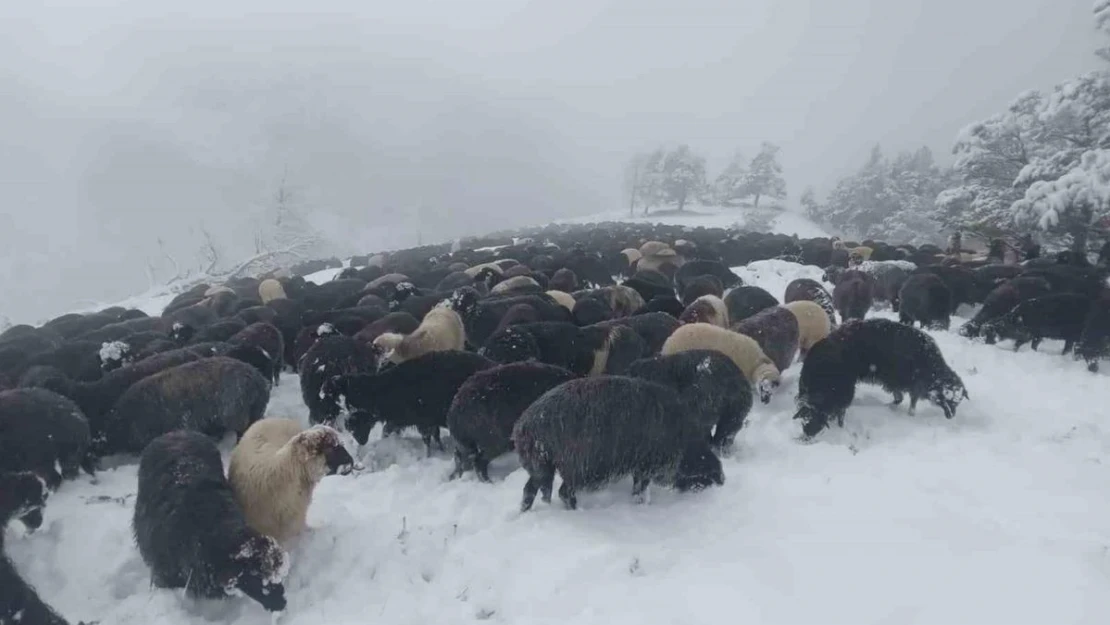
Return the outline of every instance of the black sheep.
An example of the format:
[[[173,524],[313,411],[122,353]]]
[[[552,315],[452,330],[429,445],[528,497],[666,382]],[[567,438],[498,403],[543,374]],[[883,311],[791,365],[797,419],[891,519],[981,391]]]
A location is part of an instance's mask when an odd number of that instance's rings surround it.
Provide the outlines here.
[[[248,325],[255,323],[264,322],[277,325],[278,313],[274,308],[263,305],[254,305],[247,308],[241,309],[236,313],[236,317]]]
[[[48,390],[37,388],[22,388],[0,392],[0,471],[32,471],[46,482],[51,489],[58,489],[63,479],[75,479],[82,468],[92,476],[96,465],[89,452],[90,430],[88,421],[73,401]]]
[[[293,348],[293,362],[295,363],[294,370],[299,372],[304,358],[308,351],[321,339],[328,336],[346,336],[330,323],[322,323],[317,325],[307,326],[300,329],[295,338]]]
[[[682,302],[687,306],[703,295],[712,295],[719,298],[723,296],[724,288],[719,278],[715,276],[698,276],[688,281],[682,291]]]
[[[947,419],[953,417],[959,404],[968,394],[959,376],[949,367],[934,340],[922,331],[907,325],[880,318],[847,321],[814,346],[807,355],[800,377],[795,418],[803,421],[803,432],[806,437],[815,436],[833,420],[842,425],[845,412],[852,402],[857,382],[877,384],[893,394],[895,406],[901,404],[907,392],[910,397],[910,415],[914,414],[918,400],[924,398],[942,408]]]
[[[40,329],[34,327],[26,324],[17,324],[7,328],[0,333],[0,345],[9,340],[17,339],[22,337],[34,335],[40,332]],[[56,339],[60,341],[62,338],[59,334]],[[51,330],[45,330],[47,333]]]
[[[612,319],[614,315],[612,308],[607,301],[599,297],[595,297],[589,296],[576,301],[572,313],[574,323],[580,326],[585,326],[603,322]]]
[[[252,423],[262,418],[269,399],[270,384],[254,367],[235,359],[224,357],[212,357],[171,368],[137,382],[121,396],[106,419],[105,438],[98,446],[105,452],[139,452],[154,439],[168,432],[184,428],[219,438],[229,431],[241,436]]]
[[[582,376],[606,373],[621,374],[632,361],[642,356],[646,348],[639,336],[629,328],[621,326],[605,326],[599,325],[580,327],[566,322],[537,322],[511,326],[490,337],[479,353],[498,363],[518,362],[533,359],[544,363],[562,367]]]
[[[494,333],[495,336],[509,326],[525,323],[534,323],[540,321],[539,314],[534,307],[526,303],[522,303],[514,305],[507,310]]]
[[[433,440],[442,451],[439,429],[446,426],[446,414],[457,391],[473,374],[497,365],[492,361],[475,353],[459,351],[437,351],[403,362],[376,374],[357,374],[336,376],[325,382],[321,391],[324,401],[338,403],[341,397],[349,414],[347,428],[359,444],[366,444],[371,430],[377,422],[383,422],[389,432],[415,426],[420,433],[430,456]]]
[[[950,317],[952,310],[952,296],[951,291],[944,281],[936,275],[928,273],[912,274],[902,286],[899,295],[899,320],[903,323],[913,326],[915,322],[919,322],[923,328],[928,328],[948,330],[950,326]]]
[[[289,566],[288,556],[273,538],[259,534],[248,526],[225,476],[220,454],[214,443],[203,435],[188,431],[174,431],[155,438],[143,450],[139,464],[137,493],[132,528],[141,557],[151,570],[153,586],[170,589],[185,588],[190,597],[205,599],[223,599],[240,591],[272,612],[281,612],[286,606],[284,582]]]
[[[869,276],[856,271],[846,271],[836,285],[833,292],[834,303],[843,322],[852,319],[864,319],[873,302],[873,279]]]
[[[741,286],[733,289],[726,294],[724,300],[729,316],[729,321],[734,324],[747,318],[765,309],[779,305],[778,300],[766,290],[756,286]]]
[[[36,625],[68,625],[67,621],[41,599],[35,589],[20,576],[14,565],[3,552],[3,528],[14,518],[41,517],[48,491],[37,477],[29,473],[0,473],[0,623]]]
[[[657,296],[673,296],[675,292],[672,280],[660,271],[646,269],[637,271],[631,278],[623,282],[622,286],[631,288],[637,292],[646,303]]]
[[[104,372],[109,372],[146,357],[174,349],[179,346],[164,333],[154,330],[137,332],[121,340],[101,344],[101,348],[99,352],[101,367]]]
[[[205,327],[201,328],[191,335],[189,339],[189,343],[216,342],[221,342],[226,341],[246,327],[246,323],[242,320],[234,317],[232,318],[222,319]]]
[[[526,409],[514,427],[512,441],[529,476],[523,491],[521,511],[530,510],[538,491],[545,502],[550,502],[555,472],[562,476],[559,497],[570,510],[577,507],[577,490],[597,488],[630,474],[633,478],[633,497],[644,500],[650,480],[673,484],[681,490],[698,490],[725,481],[720,461],[711,449],[700,424],[676,398],[674,389],[642,380],[620,376],[598,376],[565,383],[547,392]]]
[[[1088,296],[1072,293],[1053,293],[1023,301],[1008,313],[982,326],[982,332],[986,342],[991,345],[1000,339],[1013,339],[1015,352],[1028,341],[1034,351],[1044,338],[1064,340],[1065,344],[1062,354],[1068,354],[1081,337],[1092,300]]]
[[[355,334],[354,339],[366,344],[372,344],[377,337],[386,333],[392,333],[406,335],[415,331],[420,326],[420,320],[407,312],[393,312],[369,324]]]
[[[269,365],[268,377],[273,381],[274,385],[279,385],[282,361],[284,352],[284,340],[280,330],[272,324],[267,322],[256,322],[244,328],[231,337],[226,341],[233,346],[252,346],[258,348],[268,361]]]
[[[709,275],[717,278],[725,290],[742,284],[741,278],[734,273],[721,262],[710,260],[696,259],[685,262],[675,273],[674,282],[680,292],[684,293],[689,282],[697,277]]]
[[[665,356],[660,355],[636,361],[629,368],[628,375],[676,389],[680,403],[696,417],[708,440],[719,449],[728,449],[743,425],[753,405],[752,389],[744,374],[728,356],[714,350],[691,350]]]
[[[951,312],[955,313],[961,304],[973,304],[978,302],[977,297],[978,291],[975,274],[967,268],[956,266],[931,265],[918,268],[912,273],[916,274],[925,273],[931,273],[939,277],[949,288],[951,292]]]
[[[772,361],[780,372],[786,370],[793,362],[800,346],[800,328],[797,317],[789,310],[780,306],[775,306],[763,310],[737,323],[732,324],[731,330],[750,337],[755,340],[763,351]]]
[[[119,321],[116,316],[109,314],[97,314],[83,315],[71,313],[51,320],[44,324],[42,328],[54,331],[62,337],[67,339],[76,338],[82,335]]]
[[[282,333],[285,346],[285,366],[292,370],[296,370],[296,361],[294,357],[294,346],[296,337],[302,326],[302,318],[305,311],[303,304],[297,300],[282,298],[268,301],[265,306],[274,310],[277,314],[274,324]]]
[[[645,305],[633,313],[633,315],[639,315],[655,313],[664,313],[676,319],[683,313],[685,308],[679,300],[673,295],[665,295],[661,296],[657,296],[648,301]]]
[[[325,423],[333,423],[340,413],[340,406],[334,397],[325,397],[321,390],[327,380],[333,377],[343,375],[371,374],[377,370],[379,363],[379,355],[370,344],[364,343],[355,338],[338,335],[326,335],[308,350],[301,362],[300,379],[302,398],[309,410],[309,421],[314,424]]]
[[[804,278],[799,278],[790,282],[785,289],[783,303],[789,303],[795,301],[811,301],[821,306],[829,317],[830,327],[835,327],[837,323],[836,311],[831,294],[826,290],[824,286],[815,280]]]
[[[1076,359],[1082,359],[1087,363],[1088,371],[1097,372],[1099,368],[1099,360],[1110,355],[1110,290],[1104,290],[1100,297],[1092,302],[1084,324],[1084,328],[1075,350]]]
[[[102,344],[97,342],[80,340],[73,340],[65,343],[55,349],[35,355],[27,361],[27,367],[40,366],[48,366],[56,368],[73,380],[85,382],[91,382],[101,378],[103,374],[101,355]]]
[[[964,337],[974,338],[979,336],[984,325],[1007,314],[1023,301],[1049,294],[1052,286],[1044,278],[1032,276],[1022,276],[1005,282],[993,289],[986,297],[982,306],[970,320],[960,328],[959,333]]]
[[[977,268],[973,272],[976,285],[976,297],[978,301],[984,301],[993,290],[1002,284],[1017,277],[1024,271],[1024,267],[1017,265],[992,264]]]
[[[667,339],[680,325],[679,321],[674,317],[668,314],[660,312],[651,312],[608,321],[598,324],[603,327],[618,325],[629,327],[639,335],[645,344],[645,351],[642,356],[648,356],[659,353]]]
[[[497,328],[503,315],[515,304],[526,303],[534,307],[543,321],[569,321],[571,317],[570,312],[545,294],[506,297],[495,297],[483,300],[473,287],[464,287],[456,290],[449,300],[450,306],[462,319],[466,330],[467,342],[476,347],[484,344]]]
[[[455,469],[451,476],[452,480],[473,468],[481,481],[489,482],[488,467],[490,460],[512,450],[511,436],[513,427],[525,409],[542,394],[558,385],[575,378],[573,373],[560,367],[534,362],[521,362],[497,366],[474,374],[457,390],[446,416],[446,424],[455,442]]]
[[[579,288],[579,282],[577,276],[573,270],[564,267],[555,271],[550,280],[548,285],[550,289],[562,291],[567,293],[571,293]]]

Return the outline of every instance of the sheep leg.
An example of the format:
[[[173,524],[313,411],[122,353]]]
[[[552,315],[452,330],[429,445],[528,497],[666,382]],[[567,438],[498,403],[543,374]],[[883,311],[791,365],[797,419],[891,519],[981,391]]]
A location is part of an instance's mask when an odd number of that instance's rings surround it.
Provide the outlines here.
[[[462,476],[470,465],[468,461],[467,454],[464,454],[461,448],[456,449],[454,455],[455,463],[455,467],[453,471],[449,476],[449,480],[455,480]]]
[[[534,504],[534,500],[540,488],[540,477],[535,475],[530,475],[528,480],[524,486],[522,499],[520,508],[521,512],[526,512],[530,510]]]
[[[550,504],[551,502],[555,472],[553,467],[548,467],[541,481],[540,486],[541,499],[546,503]]]
[[[1069,339],[1065,340],[1065,344],[1061,355],[1065,355],[1072,351],[1075,341]]]
[[[1039,346],[1041,342],[1041,337],[1037,337],[1032,339],[1030,346],[1033,351],[1037,351]]]
[[[472,457],[472,462],[480,481],[487,483],[491,483],[491,480],[488,474],[488,469],[490,461],[483,456],[481,452],[476,450]],[[550,491],[547,498],[550,499]]]
[[[640,504],[646,504],[648,501],[648,487],[650,483],[650,476],[646,475],[638,475],[634,474],[633,479],[633,489],[632,493],[634,501]]]
[[[577,500],[574,488],[568,481],[564,480],[559,489],[559,496],[568,510],[573,510],[577,509]]]
[[[893,396],[892,406],[899,406],[903,402],[904,398],[904,393],[899,390],[895,390],[891,392]]]
[[[908,413],[910,416],[914,416],[916,411],[916,405],[918,401],[918,396],[912,392],[910,395],[910,403]]]

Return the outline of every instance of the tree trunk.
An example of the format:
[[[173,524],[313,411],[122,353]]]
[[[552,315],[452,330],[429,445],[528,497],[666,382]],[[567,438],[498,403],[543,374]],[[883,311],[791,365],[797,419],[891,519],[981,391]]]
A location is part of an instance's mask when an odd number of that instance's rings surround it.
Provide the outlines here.
[[[686,197],[687,196],[683,195],[679,198],[677,209],[678,212],[683,212],[684,210],[684,206],[686,201]]]
[[[755,196],[754,205],[753,203],[753,208],[758,209],[759,199],[760,201],[761,195],[762,194],[756,193]]]
[[[1092,211],[1089,206],[1085,206],[1079,213],[1078,217],[1070,230],[1070,233],[1073,239],[1072,246],[1072,251],[1085,259],[1087,254],[1087,248],[1090,231],[1090,225],[1092,216]]]

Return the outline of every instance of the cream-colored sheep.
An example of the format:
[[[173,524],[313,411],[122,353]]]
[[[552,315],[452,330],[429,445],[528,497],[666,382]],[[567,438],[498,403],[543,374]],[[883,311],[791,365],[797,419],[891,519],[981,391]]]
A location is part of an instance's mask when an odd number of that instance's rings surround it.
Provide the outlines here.
[[[638,251],[640,252],[641,256],[653,256],[659,254],[661,251],[670,249],[669,245],[663,242],[657,241],[649,241],[643,244],[642,244]]]
[[[740,369],[749,381],[758,391],[762,402],[767,404],[780,381],[780,372],[754,339],[730,330],[706,323],[694,323],[681,326],[667,339],[662,348],[661,354],[666,355],[697,349],[715,350],[728,356]]]
[[[386,254],[376,254],[369,258],[367,262],[367,266],[374,266],[384,268],[387,258]]]
[[[576,301],[572,295],[563,291],[551,290],[545,293],[557,302],[557,303],[565,308],[569,311],[573,311]]]
[[[827,337],[831,330],[831,323],[827,311],[819,305],[814,302],[806,300],[799,300],[784,304],[783,307],[789,310],[797,318],[799,329],[799,350],[802,357],[819,341]]]
[[[693,323],[707,323],[724,328],[729,328],[729,320],[727,307],[721,298],[711,294],[707,294],[697,298],[685,309],[679,318],[681,322],[688,324]]]
[[[488,268],[494,271],[497,275],[502,275],[504,271],[501,266],[493,262],[473,266],[465,270],[464,273],[472,278],[476,277],[483,269]]]
[[[410,282],[409,277],[406,275],[398,273],[389,273],[375,279],[368,284],[366,288],[375,288],[386,283],[399,284],[403,282]]]
[[[645,303],[642,296],[636,291],[630,287],[619,285],[604,287],[600,291],[606,299],[614,313],[614,318],[621,318],[630,316],[637,310],[644,306]]]
[[[234,290],[226,286],[220,285],[216,285],[218,286],[213,286],[206,290],[204,294],[205,297],[210,297],[219,293],[230,293],[234,294]]]
[[[873,253],[873,248],[866,246],[858,246],[849,250],[849,258],[853,263],[858,264],[868,261]]]
[[[523,289],[531,291],[540,288],[539,283],[529,276],[518,275],[507,279],[495,285],[490,291],[491,295],[500,295]]]
[[[262,281],[259,285],[258,290],[260,298],[263,304],[279,299],[286,299],[286,294],[281,283],[275,279],[271,278]]]
[[[667,272],[662,270],[665,265],[669,265],[676,269],[684,264],[685,259],[674,250],[670,248],[667,248],[650,255],[645,254],[637,263],[636,270],[649,270],[662,271],[669,274],[674,272]]]
[[[621,251],[621,253],[626,259],[628,265],[631,266],[637,262],[643,256],[638,249],[632,248],[628,248]]]
[[[460,316],[450,308],[443,306],[437,306],[427,313],[419,326],[411,334],[404,336],[393,333],[385,333],[374,339],[374,345],[381,350],[385,358],[395,363],[400,363],[434,351],[464,350],[466,336],[464,326]]]
[[[341,443],[338,432],[331,427],[320,425],[304,430],[295,420],[265,417],[249,427],[231,454],[228,479],[249,526],[285,545],[305,529],[307,512],[316,485],[325,475],[349,472],[354,462]]]

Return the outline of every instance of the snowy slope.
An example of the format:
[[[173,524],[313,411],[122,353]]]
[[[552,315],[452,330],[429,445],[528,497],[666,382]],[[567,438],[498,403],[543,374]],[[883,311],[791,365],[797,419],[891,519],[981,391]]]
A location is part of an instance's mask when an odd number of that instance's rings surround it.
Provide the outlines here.
[[[808,445],[795,441],[799,427],[791,420],[800,364],[791,368],[771,405],[756,405],[731,457],[725,459],[726,485],[688,496],[653,487],[650,505],[632,504],[628,479],[599,493],[582,495],[576,513],[540,503],[527,515],[517,511],[525,476],[511,456],[494,462],[492,486],[469,479],[447,482],[452,460],[445,453],[426,460],[419,438],[372,442],[359,453],[368,467],[357,475],[324,479],[309,514],[310,533],[294,548],[284,625],[493,623],[583,625],[747,623],[774,624],[966,623],[1053,624],[1110,622],[1110,467],[1103,462],[1110,451],[1109,380],[1060,355],[1061,343],[1047,341],[1039,353],[972,343],[951,332],[932,333],[971,393],[952,422],[926,403],[913,418],[886,405],[891,398],[875,387],[861,387],[843,430],[833,428]],[[49,502],[43,527],[31,536],[9,528],[9,553],[43,597],[71,619],[99,619],[103,625],[263,624],[271,619],[247,599],[200,603],[149,586],[149,576],[132,542],[129,525],[136,485],[136,466],[126,465],[65,485]],[[779,295],[794,276],[820,277],[820,270],[768,260],[737,270],[746,280]],[[286,375],[271,400],[269,415],[307,418],[295,376]]]
[[[720,209],[699,207],[680,214],[650,214],[646,217],[638,215],[630,218],[627,211],[615,211],[561,220],[556,223],[596,223],[608,221],[619,221],[637,223],[661,223],[671,225],[681,225],[728,228],[743,223],[753,211],[744,209]],[[786,211],[781,213],[774,219],[771,231],[791,235],[796,234],[801,238],[828,236],[827,232],[799,213]]]

